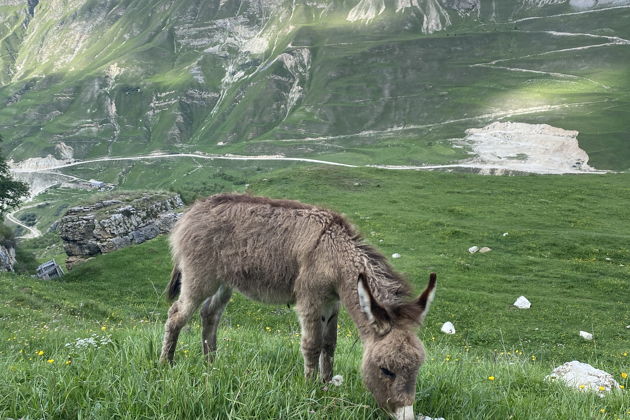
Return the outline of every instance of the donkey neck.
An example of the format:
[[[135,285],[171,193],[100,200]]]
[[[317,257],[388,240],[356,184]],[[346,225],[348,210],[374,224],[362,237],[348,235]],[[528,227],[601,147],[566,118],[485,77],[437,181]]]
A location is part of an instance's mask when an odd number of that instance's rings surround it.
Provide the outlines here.
[[[339,296],[342,303],[348,312],[359,332],[360,339],[364,343],[369,339],[370,339],[375,335],[374,330],[367,319],[365,314],[361,310],[359,303],[359,298],[357,290],[356,281],[355,284],[346,284],[341,287],[339,291]]]

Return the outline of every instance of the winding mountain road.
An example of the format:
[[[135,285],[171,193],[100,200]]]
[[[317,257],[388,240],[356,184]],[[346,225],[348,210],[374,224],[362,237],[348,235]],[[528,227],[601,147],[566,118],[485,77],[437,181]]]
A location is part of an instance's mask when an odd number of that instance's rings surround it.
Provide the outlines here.
[[[36,238],[42,235],[41,231],[39,231],[36,227],[32,227],[24,224],[13,215],[19,211],[33,207],[35,206],[27,206],[20,209],[14,211],[6,215],[7,220],[17,225],[22,227],[28,231],[28,233],[19,237],[19,238],[24,239],[29,239]]]

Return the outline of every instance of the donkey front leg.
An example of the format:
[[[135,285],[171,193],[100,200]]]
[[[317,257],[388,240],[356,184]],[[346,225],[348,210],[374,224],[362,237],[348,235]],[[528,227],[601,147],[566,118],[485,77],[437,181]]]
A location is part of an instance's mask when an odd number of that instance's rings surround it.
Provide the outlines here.
[[[301,349],[304,360],[304,373],[306,378],[314,378],[317,373],[318,362],[322,348],[323,336],[323,324],[321,320],[322,315],[321,306],[317,305],[302,304],[298,303],[296,307],[298,314],[301,327]]]
[[[206,355],[208,362],[212,361],[217,348],[217,331],[220,320],[224,310],[228,303],[232,294],[232,289],[222,284],[217,292],[210,298],[205,301],[200,312],[202,324],[202,346],[204,355]]]
[[[337,301],[327,306],[324,311],[321,321],[323,325],[323,340],[321,352],[319,358],[319,366],[321,378],[323,382],[330,382],[333,376],[333,361],[337,340],[337,330],[339,306],[339,302]]]

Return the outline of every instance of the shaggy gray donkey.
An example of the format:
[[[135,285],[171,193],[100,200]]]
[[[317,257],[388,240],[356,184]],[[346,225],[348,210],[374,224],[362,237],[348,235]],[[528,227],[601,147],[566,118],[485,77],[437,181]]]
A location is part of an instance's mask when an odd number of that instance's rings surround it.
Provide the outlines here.
[[[178,297],[169,310],[161,356],[161,362],[172,362],[179,333],[196,309],[201,305],[203,351],[211,361],[216,348],[216,337],[219,321],[234,288],[254,300],[274,304],[295,304],[301,327],[301,349],[304,360],[304,372],[307,377],[317,376],[318,367],[322,381],[329,382],[333,375],[333,359],[337,338],[337,318],[341,300],[358,329],[364,347],[362,369],[364,382],[381,407],[403,420],[412,420],[417,373],[425,358],[424,348],[415,331],[426,314],[435,292],[436,276],[432,272],[426,289],[417,299],[412,299],[409,283],[393,270],[381,253],[363,242],[354,227],[342,216],[332,211],[298,202],[234,194],[220,194],[196,202],[177,223],[170,237],[174,266],[167,293],[171,301]]]

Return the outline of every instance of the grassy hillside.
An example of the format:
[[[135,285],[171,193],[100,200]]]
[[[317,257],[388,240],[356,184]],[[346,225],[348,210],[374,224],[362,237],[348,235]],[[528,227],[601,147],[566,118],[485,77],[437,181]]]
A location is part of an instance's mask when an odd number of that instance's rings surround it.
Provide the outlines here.
[[[269,1],[211,0],[98,2],[91,0],[25,2],[2,0],[0,6],[0,125],[9,157],[19,160],[48,154],[63,155],[57,145],[73,148],[75,158],[136,155],[158,150],[174,152],[283,153],[294,156],[318,156],[350,163],[411,164],[446,163],[466,156],[450,140],[463,137],[467,128],[484,126],[498,119],[547,124],[581,132],[579,139],[597,169],[627,170],[630,151],[627,141],[629,100],[630,2],[621,0],[580,7],[569,1],[492,0],[468,1],[429,0],[418,2],[364,0],[342,1]],[[384,5],[382,14],[355,19],[357,10],[379,10]]]
[[[620,374],[630,372],[630,309],[628,241],[630,230],[624,220],[629,202],[628,175],[576,176],[483,177],[461,174],[401,172],[314,167],[279,171],[248,179],[250,192],[313,202],[344,212],[360,229],[366,238],[389,256],[396,251],[403,256],[391,262],[409,277],[419,291],[431,270],[438,272],[438,296],[420,334],[430,355],[418,378],[415,412],[452,419],[486,418],[551,419],[584,418],[630,418],[627,389],[601,398],[543,380],[556,365],[576,359],[612,373],[626,389],[629,384]],[[360,347],[354,327],[345,313],[341,316],[336,369],[346,380],[340,388],[303,381],[299,347],[299,325],[291,309],[256,304],[236,294],[227,309],[219,335],[219,354],[214,366],[205,366],[200,352],[198,321],[182,334],[175,368],[156,365],[167,306],[161,293],[169,275],[170,263],[165,237],[99,257],[76,268],[58,283],[4,275],[0,279],[0,371],[10,373],[0,385],[0,417],[48,418],[197,418],[385,418],[359,380]],[[530,310],[518,310],[510,305],[522,294],[533,303]],[[453,321],[458,333],[449,337],[438,331],[444,321]],[[471,245],[492,247],[488,254],[468,254]],[[578,336],[579,329],[593,332],[596,339],[587,343]],[[96,345],[76,343],[93,335]]]

